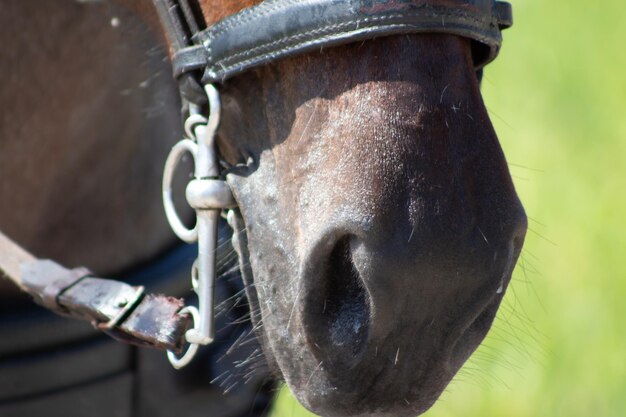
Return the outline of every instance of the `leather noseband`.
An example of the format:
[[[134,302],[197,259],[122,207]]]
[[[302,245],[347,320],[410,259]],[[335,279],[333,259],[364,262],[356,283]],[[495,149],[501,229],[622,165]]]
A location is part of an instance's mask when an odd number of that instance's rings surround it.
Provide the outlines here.
[[[510,3],[491,0],[268,0],[226,18],[201,31],[187,0],[154,0],[173,50],[173,74],[181,83],[182,95],[191,102],[202,102],[203,96],[199,84],[222,83],[233,76],[252,68],[290,56],[334,46],[390,35],[418,33],[444,33],[458,35],[473,40],[474,62],[477,71],[493,60],[498,54],[502,41],[501,30],[512,26],[512,11]],[[194,74],[195,80],[189,80],[189,74]]]

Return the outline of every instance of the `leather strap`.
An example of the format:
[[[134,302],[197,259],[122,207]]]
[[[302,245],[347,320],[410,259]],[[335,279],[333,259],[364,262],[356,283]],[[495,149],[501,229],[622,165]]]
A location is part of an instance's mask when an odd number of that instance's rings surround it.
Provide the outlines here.
[[[325,48],[383,36],[414,33],[449,33],[469,38],[475,41],[475,64],[477,71],[497,57],[502,41],[501,30],[512,26],[512,10],[509,3],[491,0],[266,0],[258,5],[226,18],[211,27],[191,35],[192,46],[178,49],[173,56],[174,75],[179,78],[191,72],[204,69],[202,83],[223,82],[233,76],[247,70],[282,58]],[[154,0],[158,2],[172,0]]]
[[[184,344],[184,335],[190,324],[190,316],[178,314],[184,305],[182,300],[161,295],[144,294],[143,287],[129,285],[119,281],[97,278],[84,268],[68,269],[50,260],[38,260],[0,232],[0,277],[4,275],[33,297],[35,302],[58,314],[90,321],[98,329],[121,341],[145,347],[151,347],[179,352]]]
[[[182,99],[203,106],[206,102],[206,95],[200,83],[201,73],[201,66],[197,66],[192,62],[195,58],[189,49],[193,50],[192,36],[200,31],[205,26],[203,18],[198,19],[188,0],[153,0],[163,29],[167,38],[173,60],[178,60],[183,70],[175,77],[178,81]]]

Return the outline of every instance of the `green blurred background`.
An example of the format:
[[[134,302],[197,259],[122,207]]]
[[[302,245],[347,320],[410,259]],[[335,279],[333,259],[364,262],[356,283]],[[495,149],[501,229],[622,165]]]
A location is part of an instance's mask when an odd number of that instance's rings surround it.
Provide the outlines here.
[[[501,417],[579,416],[624,417],[626,412],[626,187],[626,3],[622,0],[595,2],[579,0],[513,0],[515,25],[504,34],[504,45],[500,57],[486,69],[483,85],[484,98],[506,154],[517,189],[529,217],[529,228],[523,253],[492,332],[425,417]],[[299,406],[284,387],[274,408],[272,417],[297,417],[314,416]]]

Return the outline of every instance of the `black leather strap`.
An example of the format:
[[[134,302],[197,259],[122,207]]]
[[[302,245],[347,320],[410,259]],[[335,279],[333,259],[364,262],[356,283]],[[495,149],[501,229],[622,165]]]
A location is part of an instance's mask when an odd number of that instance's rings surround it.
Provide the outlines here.
[[[195,48],[191,39],[193,35],[199,32],[204,23],[203,19],[197,19],[188,0],[153,0],[163,29],[167,38],[172,54],[172,59],[177,63],[172,65],[183,69],[174,76],[178,81],[180,93],[184,100],[200,105],[206,103],[206,95],[200,83],[202,65],[197,64],[197,52],[201,53],[200,57],[205,62],[203,55],[203,47]]]
[[[261,4],[224,19],[216,24],[192,36],[194,46],[181,49],[173,55],[174,76],[179,77],[191,71],[204,69],[202,83],[220,82],[249,69],[281,58],[324,48],[383,36],[412,33],[449,33],[469,38],[475,41],[475,65],[478,70],[497,57],[502,41],[501,30],[512,25],[511,5],[505,2],[490,0],[266,0]]]

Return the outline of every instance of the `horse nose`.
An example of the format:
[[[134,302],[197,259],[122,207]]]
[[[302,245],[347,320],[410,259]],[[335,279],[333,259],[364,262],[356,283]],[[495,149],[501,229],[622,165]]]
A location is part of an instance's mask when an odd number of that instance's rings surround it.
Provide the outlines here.
[[[523,243],[527,226],[526,215],[516,195],[506,190],[472,209],[450,205],[430,214],[423,210],[419,222],[411,222],[406,210],[405,196],[399,194],[393,202],[394,209],[381,216],[374,216],[366,225],[351,223],[339,215],[327,225],[325,233],[311,254],[303,279],[301,318],[303,335],[318,364],[317,373],[323,373],[346,407],[345,415],[351,415],[348,409],[358,403],[365,409],[380,405],[405,404],[408,400],[426,403],[438,393],[485,337],[495,316]],[[308,402],[323,407],[324,400],[311,397]]]

